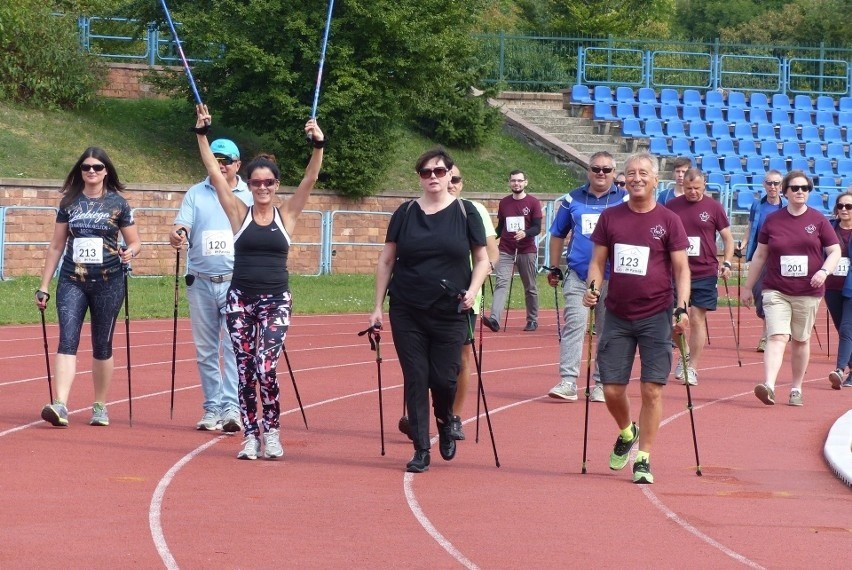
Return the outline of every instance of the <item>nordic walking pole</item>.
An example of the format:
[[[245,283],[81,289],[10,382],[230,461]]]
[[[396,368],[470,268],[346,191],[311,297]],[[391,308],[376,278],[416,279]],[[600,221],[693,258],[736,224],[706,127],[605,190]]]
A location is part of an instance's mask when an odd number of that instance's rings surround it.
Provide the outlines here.
[[[173,419],[174,400],[175,392],[176,364],[177,321],[178,317],[179,291],[180,247],[176,251],[175,279],[174,286],[174,300],[173,323],[173,348],[172,353],[171,376],[170,407],[170,419]],[[186,230],[181,227],[176,233],[180,236],[186,236]]]
[[[167,23],[170,29],[187,77],[191,89],[193,93],[196,104],[203,104],[193,76],[184,52],[170,13],[165,0],[160,0],[163,8]]]
[[[819,348],[822,349],[822,345],[818,330],[816,326],[816,324],[814,324],[813,329],[813,333],[814,331],[818,344]]]
[[[358,332],[358,336],[368,335],[368,339],[370,343],[371,350],[376,352],[377,375],[378,387],[379,413],[381,448],[381,456],[385,455],[383,411],[382,381],[381,370],[382,356],[381,358],[380,343],[381,337],[380,335],[381,325],[374,325],[362,331]]]
[[[292,368],[289,359],[286,349],[286,347],[282,347],[283,353],[288,369],[292,384],[294,388],[295,395],[299,406],[305,427],[308,429],[308,426],[304,410]]]
[[[506,311],[504,319],[503,332],[507,331],[506,330],[511,303],[511,299],[512,289],[516,267],[518,252],[516,248],[512,264],[512,272],[509,285],[507,299],[505,307]]]
[[[546,266],[541,267],[550,273],[549,277],[554,276],[557,284],[553,285],[556,314],[557,336],[559,344],[562,340],[558,294],[558,286],[559,282],[564,280],[564,275],[561,269],[557,266],[550,267]]]
[[[741,300],[741,262],[743,254],[742,253],[742,241],[739,240],[735,249],[734,254],[737,259],[737,311],[736,318],[737,324],[735,337],[738,343],[741,337],[740,330],[740,325],[741,321],[740,317],[741,305],[740,298]],[[738,359],[739,357],[739,351],[738,353]]]
[[[595,309],[593,305],[589,310],[587,332],[587,339],[588,343],[587,354],[587,367],[585,397],[585,411],[582,466],[581,473],[586,475],[587,471],[587,446],[589,418],[590,390],[591,372],[593,348],[593,330],[595,319]],[[596,294],[594,280],[589,284],[589,290],[592,294]]]
[[[691,423],[692,437],[694,446],[696,465],[696,475],[700,477],[702,475],[700,463],[693,411],[693,405],[691,397],[691,389],[689,381],[685,382],[687,394],[687,406],[689,413]],[[688,367],[688,361],[686,356],[686,340],[684,334],[680,333],[678,336],[678,344],[681,355],[681,360],[685,372]]]
[[[323,38],[316,82],[311,111],[310,118],[316,119],[317,111],[320,89],[321,84],[330,28],[333,10],[334,0],[329,1],[326,23]],[[309,133],[307,138],[312,139],[312,134]]]
[[[479,389],[477,386],[477,401],[476,418],[475,443],[479,443],[480,412],[480,402],[481,402]],[[478,352],[479,360],[478,358],[479,366],[481,367],[483,351],[483,323],[481,317],[479,320],[479,343]],[[480,315],[484,314],[484,306],[485,288],[483,283],[482,290],[482,295],[480,301]],[[489,283],[490,281],[490,274],[489,276]],[[492,296],[493,294],[493,287],[492,289]]]
[[[830,360],[831,353],[830,348],[831,344],[830,337],[830,317],[827,305],[826,307],[826,333],[827,339],[826,346],[827,356]]]
[[[129,281],[128,276],[132,269],[129,263],[123,263],[124,298],[124,309],[125,321],[127,366],[128,386],[129,423],[132,428],[133,413],[132,410],[132,391],[131,368],[130,328],[129,305]],[[127,247],[122,247],[123,252]]]
[[[708,347],[711,343],[710,337],[709,324],[707,319],[705,319],[705,331],[707,343]]]
[[[734,338],[737,357],[739,367],[742,367],[742,363],[740,354],[739,339],[738,333],[735,326],[734,319],[733,310],[731,306],[731,302],[727,279],[723,278],[724,287],[726,296],[728,299],[728,305],[729,313],[731,321],[732,330]]]
[[[47,374],[47,379],[51,405],[54,402],[52,388],[52,380],[48,345],[46,327],[45,314],[46,303],[49,301],[50,297],[49,293],[39,290],[36,293],[36,297],[39,302],[43,301],[45,305],[45,308],[39,307],[43,336],[43,342]]]

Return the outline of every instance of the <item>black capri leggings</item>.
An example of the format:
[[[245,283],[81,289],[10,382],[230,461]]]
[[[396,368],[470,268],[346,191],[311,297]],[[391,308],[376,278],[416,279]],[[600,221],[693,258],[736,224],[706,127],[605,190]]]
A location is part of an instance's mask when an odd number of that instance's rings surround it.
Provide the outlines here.
[[[112,342],[115,322],[124,298],[124,283],[120,278],[102,281],[78,283],[65,279],[60,279],[56,293],[56,302],[60,332],[58,350],[58,354],[76,355],[79,343],[82,326],[87,310],[91,311],[91,323],[93,358],[97,360],[108,360],[112,355]]]

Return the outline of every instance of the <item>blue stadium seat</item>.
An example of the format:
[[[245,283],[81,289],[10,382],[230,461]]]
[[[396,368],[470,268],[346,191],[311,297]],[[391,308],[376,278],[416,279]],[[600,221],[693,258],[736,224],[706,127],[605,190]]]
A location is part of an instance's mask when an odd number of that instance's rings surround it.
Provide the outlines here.
[[[759,154],[756,147],[755,141],[751,139],[737,139],[737,151],[740,155],[748,158],[754,155],[758,155]]]
[[[751,155],[747,157],[745,169],[749,174],[761,176],[766,172],[763,156]]]
[[[635,96],[632,88],[624,86],[620,86],[616,88],[615,97],[616,103],[628,103],[632,105],[636,103]]]
[[[823,152],[822,143],[809,141],[805,143],[804,152],[804,156],[815,159],[820,158],[825,156]]]
[[[793,124],[802,126],[807,125],[814,125],[814,116],[812,111],[802,110],[796,109],[793,113],[792,122]]]
[[[727,107],[723,95],[720,91],[710,90],[705,93],[705,102],[704,100],[705,107],[719,108],[720,109]]]
[[[708,138],[694,138],[693,143],[693,151],[695,155],[701,155],[714,152],[713,141]]]
[[[757,125],[767,124],[771,124],[767,117],[766,110],[762,109],[752,109],[749,114],[749,119],[752,124]]]
[[[659,106],[659,102],[657,98],[656,92],[651,88],[647,87],[643,87],[638,90],[637,99],[640,104],[647,104],[651,105],[655,107]]]
[[[705,172],[706,176],[706,180],[707,184],[715,184],[724,187],[727,185],[726,177],[722,172],[717,171],[713,172]]]
[[[795,157],[801,157],[803,156],[801,148],[797,141],[784,141],[782,145],[781,155],[791,159]]]
[[[824,194],[815,189],[808,194],[807,203],[808,207],[814,208],[822,213],[827,214],[828,212],[824,199]]]
[[[827,143],[838,142],[843,143],[843,139],[841,135],[841,130],[839,126],[828,126],[823,129],[822,140]]]
[[[614,103],[613,94],[608,86],[595,86],[593,93],[593,100],[596,102]]]
[[[689,139],[685,138],[672,138],[671,143],[671,154],[675,156],[688,156],[690,157],[694,154],[691,148]]]
[[[753,110],[757,109],[768,110],[769,108],[769,103],[767,98],[765,94],[759,92],[755,92],[750,95],[749,100],[749,108]]]
[[[830,126],[836,124],[837,118],[838,113],[824,110],[817,110],[816,113],[815,121],[814,121],[817,126]]]
[[[674,119],[667,122],[666,127],[666,133],[668,137],[675,138],[688,138],[685,129],[683,121]]]
[[[738,123],[734,125],[734,133],[733,135],[735,139],[742,141],[750,140],[755,141],[752,125],[747,123]]]
[[[718,140],[721,139],[729,139],[733,137],[731,137],[729,125],[726,123],[713,122],[711,126],[711,137]]]
[[[727,112],[727,122],[735,124],[738,123],[744,123],[748,122],[745,115],[745,108],[729,108]]]
[[[630,138],[644,138],[644,134],[642,131],[640,123],[638,119],[632,118],[628,118],[623,121],[622,126],[622,136]]]
[[[852,177],[843,177],[845,178],[841,178],[839,183],[838,184],[841,188],[848,189],[852,189]]]
[[[842,112],[845,111],[852,111],[852,97],[848,96],[843,96],[845,97],[841,97],[838,103],[838,111]]]
[[[848,158],[841,158],[837,160],[837,169],[836,169],[838,177],[845,179],[852,178],[852,159]]]
[[[702,120],[697,120],[688,122],[689,130],[689,134],[690,138],[709,138],[709,133],[707,124]]]
[[[757,130],[756,139],[763,141],[771,141],[773,142],[779,140],[775,132],[775,129],[773,125],[768,123],[757,124]]]
[[[756,193],[749,189],[740,189],[736,194],[735,202],[737,211],[746,212],[750,211],[751,206],[757,199]]]
[[[701,170],[706,173],[724,173],[724,171],[720,165],[720,159],[718,155],[710,153],[699,157],[701,163],[700,166]]]
[[[727,157],[730,156],[737,156],[739,159],[739,154],[735,151],[734,147],[734,143],[733,139],[717,139],[715,149],[715,153],[721,156]]]
[[[828,143],[826,146],[826,151],[825,155],[831,159],[847,158],[849,155],[843,143],[833,142],[835,143]]]
[[[799,141],[799,135],[796,126],[791,124],[786,125],[781,125],[778,136],[778,139],[782,141]]]
[[[748,174],[732,173],[729,178],[728,184],[732,189],[736,186],[744,186],[749,185]]]
[[[704,116],[705,120],[709,123],[717,122],[721,122],[725,121],[723,113],[724,109],[720,107],[706,107],[704,111]]]
[[[658,137],[665,137],[663,130],[663,124],[661,120],[657,119],[650,119],[645,121],[644,126],[644,130],[645,136],[651,138]]]
[[[801,140],[804,142],[817,142],[821,140],[818,127],[809,125],[804,125],[801,130]]]
[[[670,156],[671,154],[668,143],[668,139],[665,137],[651,137],[650,139],[649,152],[655,155],[660,156]]]
[[[812,174],[811,168],[808,159],[802,156],[794,156],[791,160],[790,166],[790,170],[800,170],[808,174]]]
[[[636,118],[635,110],[633,105],[629,103],[619,102],[616,107],[616,116],[623,121],[626,119]]]
[[[572,88],[571,95],[571,104],[590,105],[594,103],[594,102],[590,96],[590,92],[588,86],[579,84],[575,84]]]
[[[778,156],[774,157],[769,157],[768,170],[777,170],[782,173],[786,173],[788,171],[786,158]]]
[[[810,96],[801,94],[794,97],[793,105],[794,109],[799,110],[804,110],[810,112],[814,110],[813,102]]]
[[[833,113],[837,113],[837,109],[834,98],[826,95],[818,96],[816,103],[816,111],[827,111]]]
[[[771,123],[777,126],[791,125],[791,120],[790,116],[789,111],[782,109],[777,109],[773,108],[770,112],[770,116],[769,119]]]
[[[680,120],[679,107],[668,102],[661,101],[660,112],[660,119],[665,121],[672,120]]]
[[[696,121],[703,120],[701,114],[701,108],[696,106],[684,106],[682,109],[682,119],[685,121],[690,123]]]
[[[612,107],[612,103],[598,101],[594,103],[593,119],[597,121],[605,121],[618,122],[618,118],[613,114]]]
[[[834,179],[835,174],[831,159],[822,157],[814,158],[814,165],[812,170],[814,175],[822,180],[824,177]]]
[[[852,111],[842,111],[844,112],[839,112],[838,116],[837,125],[841,128],[845,128],[847,132],[846,136],[848,142],[852,137],[850,131],[852,128]]]
[[[779,141],[775,140],[764,140],[760,142],[759,153],[762,157],[766,158],[770,158],[777,157],[781,156],[780,151],[780,146]]]
[[[676,90],[669,88],[663,88],[660,93],[660,105],[669,105],[680,106],[680,98],[678,93]]]
[[[722,160],[722,167],[723,171],[729,174],[738,173],[745,174],[745,171],[741,162],[739,155],[726,155]]]
[[[744,93],[736,91],[729,91],[727,99],[727,108],[746,108],[749,106],[746,100]]]
[[[638,118],[642,120],[646,120],[651,119],[655,120],[659,118],[657,112],[657,107],[648,103],[640,103],[638,106]]]
[[[696,90],[692,89],[684,89],[682,96],[682,102],[683,106],[689,106],[701,108],[705,106],[700,92]]]
[[[771,103],[771,108],[776,109],[789,111],[792,107],[789,97],[785,94],[781,93],[777,93],[772,96]]]

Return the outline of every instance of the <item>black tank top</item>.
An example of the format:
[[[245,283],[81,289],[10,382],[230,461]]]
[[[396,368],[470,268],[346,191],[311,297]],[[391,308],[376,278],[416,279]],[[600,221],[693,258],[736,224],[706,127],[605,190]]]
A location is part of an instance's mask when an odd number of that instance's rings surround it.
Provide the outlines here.
[[[290,238],[285,229],[278,208],[274,209],[273,222],[266,226],[260,226],[253,219],[253,207],[249,209],[240,229],[234,236],[235,257],[232,286],[247,294],[256,295],[278,295],[288,290],[289,286],[288,280],[287,261],[290,244]]]

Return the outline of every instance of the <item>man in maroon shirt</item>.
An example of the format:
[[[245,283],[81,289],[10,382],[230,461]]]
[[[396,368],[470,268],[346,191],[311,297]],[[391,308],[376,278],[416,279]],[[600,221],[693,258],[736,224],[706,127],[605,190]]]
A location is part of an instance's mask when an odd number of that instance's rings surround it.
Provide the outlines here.
[[[509,185],[512,193],[500,201],[498,208],[498,222],[496,230],[499,241],[499,258],[496,269],[496,284],[493,295],[490,316],[481,315],[483,323],[494,332],[500,331],[501,315],[507,299],[508,287],[513,275],[513,267],[516,266],[525,290],[526,324],[524,331],[535,331],[537,327],[538,301],[536,280],[537,270],[537,245],[535,239],[541,231],[542,208],[538,199],[526,193],[527,181],[524,171],[516,170],[509,174]]]
[[[690,276],[687,252],[689,241],[679,217],[656,202],[654,193],[658,182],[658,161],[649,153],[638,153],[628,158],[625,165],[626,185],[629,195],[629,202],[603,210],[591,239],[595,243],[588,275],[589,288],[583,298],[584,306],[593,307],[599,298],[596,286],[603,279],[605,264],[609,261],[611,269],[604,327],[598,346],[598,367],[604,387],[605,402],[620,431],[610,458],[610,468],[618,471],[626,465],[631,448],[639,441],[639,449],[633,467],[633,482],[640,484],[653,484],[649,458],[662,415],[662,391],[671,369],[672,308],[676,303],[674,332],[681,334],[690,326],[685,306],[690,294]],[[631,421],[630,403],[626,391],[638,345],[641,365],[640,379],[642,403],[638,425]],[[673,280],[676,288],[676,300],[672,292]]]
[[[724,208],[718,201],[706,196],[705,175],[698,169],[689,169],[684,176],[684,194],[664,204],[680,217],[689,240],[689,247],[687,251],[691,277],[691,293],[689,313],[690,330],[689,339],[688,370],[683,370],[682,359],[678,359],[675,378],[696,386],[698,381],[696,369],[706,341],[706,311],[715,311],[717,306],[717,277],[729,278],[731,273],[734,242],[730,229],[730,224]],[[720,267],[717,256],[716,238],[717,231],[724,243],[724,261]]]

